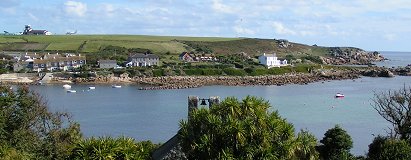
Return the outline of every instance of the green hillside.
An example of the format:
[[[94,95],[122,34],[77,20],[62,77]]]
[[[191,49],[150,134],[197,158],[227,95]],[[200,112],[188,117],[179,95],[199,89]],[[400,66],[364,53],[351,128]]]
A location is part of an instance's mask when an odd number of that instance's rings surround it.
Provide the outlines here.
[[[60,52],[93,53],[98,53],[108,46],[112,46],[123,47],[129,49],[135,48],[152,50],[151,51],[156,54],[163,55],[167,54],[176,55],[184,51],[195,51],[219,54],[230,54],[243,52],[252,56],[264,53],[270,53],[275,52],[281,57],[291,54],[297,57],[307,55],[324,55],[328,52],[328,48],[314,46],[310,46],[296,43],[287,42],[288,46],[281,46],[281,40],[267,39],[237,38],[203,37],[189,37],[167,36],[128,35],[63,35],[41,36],[26,36],[20,35],[18,36],[0,36],[0,50],[7,51],[15,51]]]

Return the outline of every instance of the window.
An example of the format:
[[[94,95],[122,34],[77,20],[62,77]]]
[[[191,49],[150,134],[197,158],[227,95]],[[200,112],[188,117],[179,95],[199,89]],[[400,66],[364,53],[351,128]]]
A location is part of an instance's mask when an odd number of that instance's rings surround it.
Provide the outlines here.
[[[80,60],[80,63],[83,63],[83,60]]]
[[[74,59],[74,63],[77,63],[76,59],[75,61]]]

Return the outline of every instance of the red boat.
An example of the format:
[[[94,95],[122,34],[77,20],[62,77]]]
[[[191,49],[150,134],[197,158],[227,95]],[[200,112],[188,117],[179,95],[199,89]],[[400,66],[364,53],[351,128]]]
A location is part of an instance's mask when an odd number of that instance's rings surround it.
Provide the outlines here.
[[[335,98],[343,98],[344,96],[344,94],[338,93],[335,95]]]

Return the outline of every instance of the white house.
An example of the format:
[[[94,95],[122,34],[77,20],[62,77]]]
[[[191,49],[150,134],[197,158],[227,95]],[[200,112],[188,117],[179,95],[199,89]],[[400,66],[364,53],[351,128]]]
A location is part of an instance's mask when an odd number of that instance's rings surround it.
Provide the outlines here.
[[[284,61],[279,60],[277,56],[274,54],[265,54],[264,52],[264,54],[258,57],[260,64],[262,64],[268,67],[268,68],[284,66],[287,65],[287,60],[282,60]]]

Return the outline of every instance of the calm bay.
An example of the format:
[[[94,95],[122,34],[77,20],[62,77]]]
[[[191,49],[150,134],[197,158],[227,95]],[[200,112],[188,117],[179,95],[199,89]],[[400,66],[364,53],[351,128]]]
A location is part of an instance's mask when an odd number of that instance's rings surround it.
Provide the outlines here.
[[[41,94],[53,111],[66,111],[72,114],[74,120],[80,123],[82,131],[86,137],[97,136],[128,136],[140,140],[150,140],[154,142],[165,142],[176,133],[179,127],[179,120],[187,118],[187,96],[194,95],[204,99],[213,96],[219,96],[223,99],[229,96],[233,96],[241,99],[248,95],[257,96],[269,101],[272,106],[271,111],[278,110],[281,116],[294,124],[296,131],[307,129],[319,139],[321,139],[326,130],[338,124],[348,131],[354,142],[352,153],[357,155],[364,154],[372,140],[374,135],[380,134],[385,135],[389,125],[372,107],[374,94],[390,90],[397,90],[405,86],[411,86],[411,77],[397,76],[393,78],[375,78],[365,77],[360,79],[311,83],[307,85],[261,86],[207,86],[199,88],[176,90],[138,90],[139,85],[124,85],[120,88],[113,88],[109,85],[96,85],[96,90],[88,90],[89,85],[72,85],[72,89],[77,90],[77,93],[67,93],[60,85],[30,86],[35,91]],[[387,58],[396,57],[389,61],[377,65],[393,66],[398,59],[406,63],[411,59],[409,54],[392,52],[384,54]],[[345,94],[345,98],[337,99],[333,96],[339,92]]]

